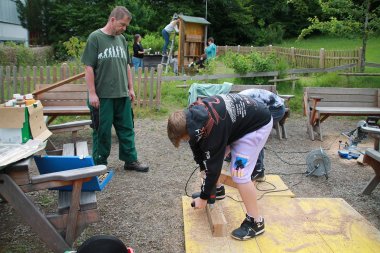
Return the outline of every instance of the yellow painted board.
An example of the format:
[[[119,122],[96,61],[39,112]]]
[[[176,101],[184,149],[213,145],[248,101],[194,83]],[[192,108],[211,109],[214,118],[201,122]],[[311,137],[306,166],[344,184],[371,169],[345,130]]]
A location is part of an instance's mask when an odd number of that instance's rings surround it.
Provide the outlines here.
[[[311,198],[307,199],[303,198],[301,199],[296,199],[298,205],[302,209],[310,223],[311,223],[334,252],[380,252],[380,232],[374,227],[362,216],[345,201],[339,198],[327,198],[319,199]]]
[[[295,197],[295,195],[287,186],[282,180],[280,176],[276,175],[266,175],[265,178],[265,182],[255,182],[258,198],[261,198],[263,194],[264,196],[265,197],[270,196],[274,196],[291,197],[291,198]],[[237,192],[237,191],[234,187],[226,186],[226,193],[228,196],[230,192]],[[270,192],[273,190],[286,190],[284,191],[274,192]]]
[[[271,197],[269,198],[264,198],[258,202],[259,210],[265,221],[265,233],[257,237],[256,239],[262,252],[326,252],[332,252],[323,239],[304,215],[302,209],[294,204],[296,199],[290,198]]]
[[[184,196],[182,197],[184,220],[185,244],[185,249],[187,253],[208,253],[220,252],[243,253],[257,253],[261,252],[255,240],[253,240],[242,242],[232,239],[230,236],[231,231],[236,228],[239,227],[245,216],[245,215],[241,208],[239,203],[232,200],[226,199],[222,201],[224,211],[228,224],[228,237],[213,237],[208,222],[206,212],[205,210],[194,210],[190,205],[192,200],[188,197]]]

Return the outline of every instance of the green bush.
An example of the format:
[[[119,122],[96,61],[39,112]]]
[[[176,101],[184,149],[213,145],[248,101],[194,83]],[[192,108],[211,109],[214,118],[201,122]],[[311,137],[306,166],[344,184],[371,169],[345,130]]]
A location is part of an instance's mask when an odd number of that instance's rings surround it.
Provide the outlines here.
[[[45,65],[52,62],[52,50],[50,47],[34,48],[29,48],[22,45],[18,45],[12,42],[8,42],[0,45],[0,65],[13,65],[17,66],[38,65]]]
[[[143,37],[141,42],[144,48],[146,49],[151,48],[151,53],[157,52],[161,52],[163,47],[164,41],[164,40],[161,35],[156,33],[151,33],[153,34],[148,34]],[[178,47],[178,35],[176,38],[174,49],[174,51],[176,51]]]
[[[234,69],[235,73],[244,74],[251,72],[259,72],[278,71],[280,72],[280,76],[285,74],[285,72],[288,66],[285,60],[277,57],[273,54],[267,56],[254,52],[245,55],[237,53],[228,52],[223,58],[224,64],[228,67]],[[249,83],[266,83],[268,78],[243,78],[238,82]]]
[[[64,46],[67,52],[67,55],[72,57],[75,61],[80,62],[80,59],[84,51],[86,44],[86,42],[81,40],[77,37],[73,36],[68,41],[64,42],[63,41],[63,46]]]

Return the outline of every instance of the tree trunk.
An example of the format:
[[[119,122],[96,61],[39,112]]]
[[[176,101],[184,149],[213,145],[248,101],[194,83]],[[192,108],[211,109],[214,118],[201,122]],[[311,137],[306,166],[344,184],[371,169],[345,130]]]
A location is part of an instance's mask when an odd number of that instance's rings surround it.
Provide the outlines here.
[[[365,70],[366,53],[366,49],[368,37],[368,28],[369,14],[371,1],[369,0],[367,0],[365,3],[366,7],[365,14],[365,19],[363,29],[362,48],[362,56],[360,66],[360,72],[364,72]]]

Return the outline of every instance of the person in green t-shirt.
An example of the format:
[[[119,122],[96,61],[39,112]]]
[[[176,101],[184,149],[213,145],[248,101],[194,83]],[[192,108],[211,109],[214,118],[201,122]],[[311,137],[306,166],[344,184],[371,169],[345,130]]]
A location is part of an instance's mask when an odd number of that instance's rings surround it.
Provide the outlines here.
[[[91,112],[92,125],[93,131],[93,157],[96,164],[107,164],[107,159],[110,154],[111,146],[111,130],[113,124],[119,141],[119,159],[125,162],[124,169],[129,170],[135,170],[141,172],[147,172],[149,167],[140,163],[137,158],[137,154],[135,146],[135,139],[133,117],[133,113],[131,105],[135,97],[131,72],[128,62],[129,53],[126,39],[122,34],[128,26],[132,18],[131,14],[125,7],[117,6],[112,10],[107,23],[104,27],[93,32],[89,35],[85,49],[82,57],[82,61],[85,65],[85,75],[88,88],[89,107]]]

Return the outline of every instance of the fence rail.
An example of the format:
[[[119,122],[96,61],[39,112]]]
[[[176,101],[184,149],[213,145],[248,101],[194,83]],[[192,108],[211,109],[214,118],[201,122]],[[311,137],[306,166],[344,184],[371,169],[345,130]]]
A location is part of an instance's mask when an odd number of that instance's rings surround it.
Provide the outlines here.
[[[0,66],[0,102],[3,103],[7,100],[11,99],[13,94],[17,93],[22,94],[32,93],[36,94],[50,90],[56,87],[54,84],[60,81],[66,80],[66,82],[60,83],[59,86],[66,83],[79,84],[85,84],[84,73],[84,68],[81,66],[68,66],[67,64],[63,64],[59,67],[55,66],[36,67],[38,66],[19,67],[13,66]],[[160,64],[157,69],[157,75],[154,68],[145,68],[143,72],[141,68],[136,71],[132,67],[132,75],[134,80],[136,100],[135,102],[137,107],[154,109],[155,108],[159,109],[161,102],[161,85],[162,67]],[[42,84],[45,85],[52,85],[42,90],[36,91],[36,87]]]
[[[282,57],[294,68],[328,68],[350,64],[355,64],[351,71],[356,70],[356,68],[360,66],[361,58],[361,48],[356,49],[352,50],[326,50],[322,47],[320,50],[302,49],[293,47],[289,48],[279,47],[270,45],[264,47],[242,46],[219,46],[217,51],[219,55],[224,54],[229,51],[244,54],[252,52],[257,52],[265,55],[273,53],[277,56]]]

